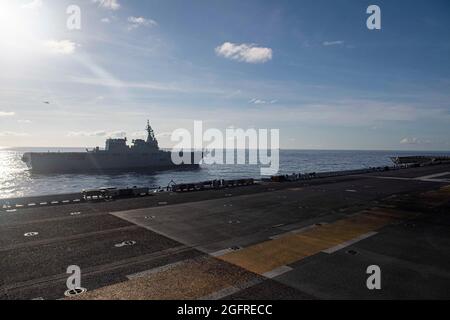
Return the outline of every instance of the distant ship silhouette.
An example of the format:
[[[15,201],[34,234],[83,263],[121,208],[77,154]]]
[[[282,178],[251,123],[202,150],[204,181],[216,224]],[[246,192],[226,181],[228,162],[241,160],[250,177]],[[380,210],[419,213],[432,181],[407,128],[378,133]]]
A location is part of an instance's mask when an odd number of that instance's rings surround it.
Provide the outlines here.
[[[149,121],[148,120],[146,130],[148,135],[146,140],[138,139],[132,141],[132,146],[127,146],[127,138],[115,139],[106,139],[105,151],[97,147],[93,151],[79,152],[58,152],[36,153],[30,152],[23,155],[22,159],[31,171],[37,173],[84,173],[114,171],[114,172],[133,171],[152,171],[165,170],[179,168],[198,168],[203,156],[203,152],[190,152],[190,157],[185,153],[182,157],[191,159],[190,163],[174,164],[172,160],[172,152],[161,150]]]

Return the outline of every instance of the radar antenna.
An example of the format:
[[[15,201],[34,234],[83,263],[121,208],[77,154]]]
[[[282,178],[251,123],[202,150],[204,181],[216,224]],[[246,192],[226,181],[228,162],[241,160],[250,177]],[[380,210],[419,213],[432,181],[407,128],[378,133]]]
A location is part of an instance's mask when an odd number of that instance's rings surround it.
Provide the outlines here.
[[[147,141],[147,143],[151,144],[157,147],[158,147],[158,143],[156,139],[154,131],[150,125],[150,121],[148,119],[147,124],[146,130],[148,134]]]

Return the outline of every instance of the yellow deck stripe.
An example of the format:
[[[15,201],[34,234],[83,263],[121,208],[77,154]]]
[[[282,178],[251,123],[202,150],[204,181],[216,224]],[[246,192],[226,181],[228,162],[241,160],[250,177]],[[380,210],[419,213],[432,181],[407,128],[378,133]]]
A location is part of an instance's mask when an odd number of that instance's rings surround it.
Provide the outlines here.
[[[426,200],[427,201],[429,205],[436,206],[440,206],[446,203],[450,200],[450,185],[449,185],[442,187],[438,190],[429,191],[422,194],[421,193],[422,198]]]
[[[253,272],[261,275],[284,265],[290,264],[361,236],[389,224],[403,216],[403,213],[388,212],[384,215],[382,210],[378,210],[375,214],[364,212],[354,216],[340,220],[330,224],[307,230],[299,234],[291,234],[268,241],[260,243],[236,252],[228,253],[218,258],[246,269]]]

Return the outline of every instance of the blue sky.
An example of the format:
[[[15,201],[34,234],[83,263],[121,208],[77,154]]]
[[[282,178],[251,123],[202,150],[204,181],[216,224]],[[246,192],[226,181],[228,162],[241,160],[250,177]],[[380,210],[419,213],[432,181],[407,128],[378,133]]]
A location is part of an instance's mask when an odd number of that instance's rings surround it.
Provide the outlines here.
[[[92,0],[0,0],[0,146],[89,146],[102,145],[106,137],[127,135],[130,139],[142,136],[146,118],[150,119],[163,146],[170,146],[169,133],[178,128],[192,128],[194,120],[203,120],[206,127],[223,129],[227,127],[280,129],[281,148],[326,149],[373,149],[450,150],[450,3],[446,1],[374,1],[352,0],[326,1],[241,1],[197,0],[186,1]],[[382,30],[369,31],[366,27],[366,8],[376,3],[382,12]],[[71,3],[81,7],[81,30],[68,30],[66,9]]]

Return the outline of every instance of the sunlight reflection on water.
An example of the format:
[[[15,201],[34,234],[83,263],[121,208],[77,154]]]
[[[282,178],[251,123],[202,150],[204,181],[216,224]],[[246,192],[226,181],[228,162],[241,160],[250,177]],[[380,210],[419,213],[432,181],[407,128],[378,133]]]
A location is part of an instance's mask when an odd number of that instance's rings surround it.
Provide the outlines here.
[[[22,153],[30,151],[38,151],[45,152],[50,150],[38,150],[34,149],[0,149],[0,198],[7,198],[48,194],[71,193],[79,192],[83,189],[106,187],[123,187],[142,186],[149,187],[160,186],[165,187],[172,179],[177,183],[196,182],[217,179],[260,178],[260,171],[257,166],[241,165],[217,165],[203,166],[197,170],[174,170],[152,173],[99,174],[95,175],[81,174],[33,174],[29,172],[25,163],[21,161]],[[372,151],[331,151],[309,150],[283,150],[280,154],[280,174],[289,174],[303,172],[315,172],[334,171],[391,165],[390,156],[407,155],[434,154],[430,152]],[[62,152],[75,150],[60,149]],[[434,153],[442,155],[447,153]]]
[[[21,160],[21,154],[17,152],[13,151],[4,150],[0,150],[0,198],[23,196],[27,193],[27,185],[30,181],[30,174],[25,164]],[[18,184],[19,185],[23,186],[19,189],[17,188]]]

